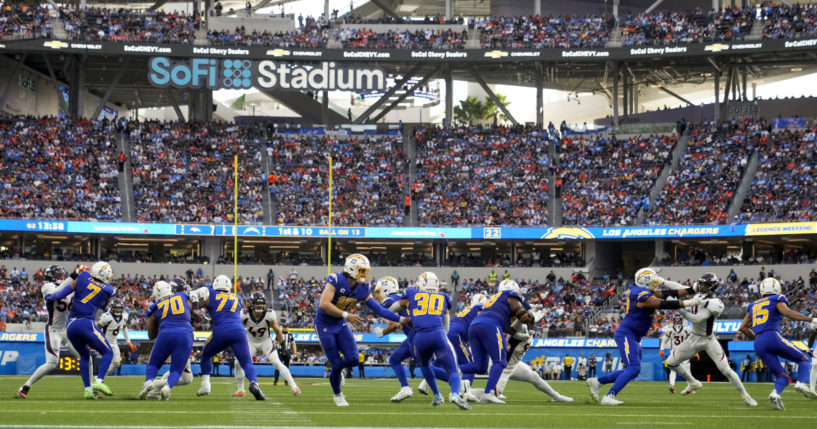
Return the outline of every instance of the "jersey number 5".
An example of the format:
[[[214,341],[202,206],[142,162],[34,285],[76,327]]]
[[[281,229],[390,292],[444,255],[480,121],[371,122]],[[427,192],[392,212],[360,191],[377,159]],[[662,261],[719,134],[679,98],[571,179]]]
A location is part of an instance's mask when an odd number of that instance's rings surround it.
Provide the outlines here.
[[[442,314],[444,299],[442,295],[431,295],[427,293],[419,293],[415,295],[418,308],[413,310],[413,316],[419,316],[428,314],[431,315],[440,315]]]
[[[182,300],[180,296],[174,296],[169,299],[161,302],[157,304],[158,308],[162,309],[162,320],[166,317],[168,313],[168,309],[170,309],[172,314],[184,314],[184,306]]]

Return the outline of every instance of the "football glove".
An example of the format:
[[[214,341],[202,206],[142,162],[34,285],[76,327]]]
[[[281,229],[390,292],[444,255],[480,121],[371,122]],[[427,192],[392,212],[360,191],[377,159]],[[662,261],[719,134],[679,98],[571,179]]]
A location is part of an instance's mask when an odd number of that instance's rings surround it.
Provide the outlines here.
[[[373,332],[378,338],[382,338],[384,335],[384,329],[381,327],[375,327],[374,329],[373,327]]]
[[[659,351],[659,355],[660,357],[664,357],[665,353],[663,349]]]
[[[128,345],[132,352],[136,352],[137,348],[134,344],[129,342]]]

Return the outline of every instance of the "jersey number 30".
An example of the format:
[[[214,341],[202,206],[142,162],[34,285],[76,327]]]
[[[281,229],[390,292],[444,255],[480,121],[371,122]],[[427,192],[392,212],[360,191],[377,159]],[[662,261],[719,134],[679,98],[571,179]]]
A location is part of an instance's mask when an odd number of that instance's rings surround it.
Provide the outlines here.
[[[417,302],[417,307],[413,311],[413,316],[419,316],[428,314],[431,315],[441,315],[443,310],[444,298],[440,295],[431,295],[427,293],[419,293],[415,295]]]

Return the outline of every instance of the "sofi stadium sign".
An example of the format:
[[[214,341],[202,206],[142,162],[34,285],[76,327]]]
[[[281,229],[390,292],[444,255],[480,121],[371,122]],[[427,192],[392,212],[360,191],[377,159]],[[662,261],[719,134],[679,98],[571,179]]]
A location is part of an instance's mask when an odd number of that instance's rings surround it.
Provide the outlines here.
[[[384,90],[386,83],[386,74],[381,68],[369,65],[365,67],[340,67],[334,62],[322,62],[315,66],[295,65],[285,61],[237,59],[227,59],[195,58],[187,60],[175,61],[166,57],[155,57],[150,59],[148,77],[151,84],[158,87],[225,89],[247,89],[253,87],[268,89],[295,90]]]

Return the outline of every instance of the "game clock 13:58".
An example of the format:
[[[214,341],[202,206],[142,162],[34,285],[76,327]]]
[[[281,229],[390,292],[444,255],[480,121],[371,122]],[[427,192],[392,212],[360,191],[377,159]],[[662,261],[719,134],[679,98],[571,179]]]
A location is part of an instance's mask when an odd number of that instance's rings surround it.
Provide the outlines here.
[[[79,360],[78,358],[66,352],[60,354],[59,364],[55,372],[58,374],[80,374]]]

